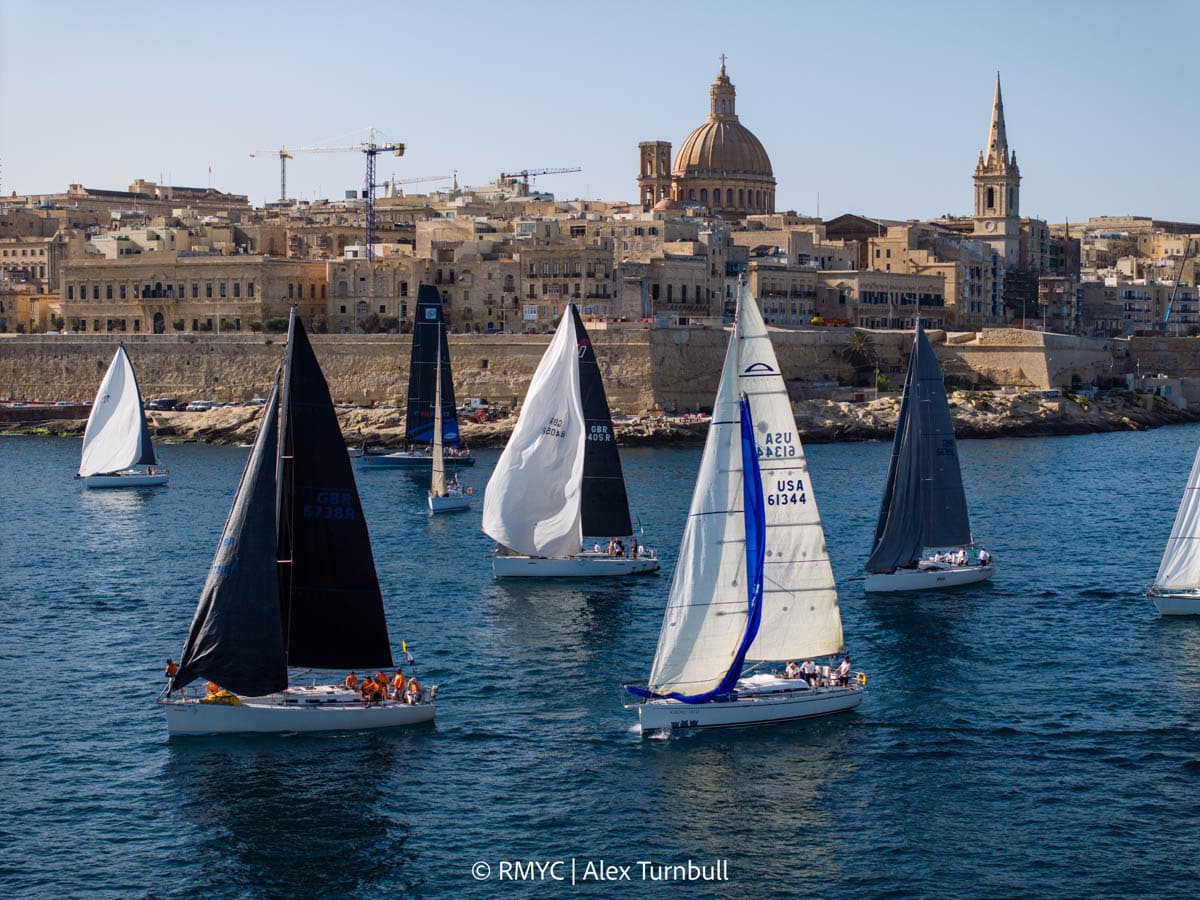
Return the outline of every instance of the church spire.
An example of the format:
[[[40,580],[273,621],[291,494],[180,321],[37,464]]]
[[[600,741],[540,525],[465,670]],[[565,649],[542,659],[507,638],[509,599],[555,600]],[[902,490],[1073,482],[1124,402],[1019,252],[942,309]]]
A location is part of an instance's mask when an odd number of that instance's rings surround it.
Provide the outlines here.
[[[710,88],[710,119],[724,118],[729,119],[736,119],[735,106],[735,88],[726,73],[726,57],[722,53],[720,72]]]
[[[1008,162],[1008,149],[1001,91],[1000,73],[997,72],[995,91],[985,163],[988,167],[996,165],[1003,166]]]

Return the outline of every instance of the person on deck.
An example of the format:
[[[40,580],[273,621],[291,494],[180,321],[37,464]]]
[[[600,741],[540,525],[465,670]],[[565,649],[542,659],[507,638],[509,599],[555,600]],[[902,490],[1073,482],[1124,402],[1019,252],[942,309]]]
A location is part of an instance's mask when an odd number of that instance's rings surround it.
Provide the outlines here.
[[[800,669],[794,660],[789,660],[786,664],[784,672],[784,677],[787,679],[796,679],[800,677]]]
[[[851,665],[850,657],[847,653],[835,671],[833,680],[836,685],[844,686],[848,684]]]
[[[416,704],[420,702],[421,698],[421,687],[416,676],[409,677],[407,689],[405,693],[405,702],[409,704]]]
[[[978,554],[979,566],[986,566],[991,562],[992,556],[986,549],[981,547]]]
[[[359,686],[359,680],[355,671],[352,670],[346,677],[344,681],[344,685],[346,689],[353,691],[357,690]]]
[[[402,699],[406,684],[406,679],[402,671],[403,670],[397,669],[394,678],[392,679],[393,699]]]
[[[812,659],[806,659],[799,667],[800,676],[811,686],[815,681],[817,672],[816,667]]]
[[[381,688],[381,692],[386,692],[389,685],[389,680],[385,673],[380,671],[373,677],[376,684]]]
[[[164,672],[165,676],[168,681],[168,695],[170,692],[171,679],[174,678],[178,671],[178,665],[170,658],[168,658]]]
[[[210,680],[206,685],[206,692],[208,699],[214,696],[222,690],[216,683]]]

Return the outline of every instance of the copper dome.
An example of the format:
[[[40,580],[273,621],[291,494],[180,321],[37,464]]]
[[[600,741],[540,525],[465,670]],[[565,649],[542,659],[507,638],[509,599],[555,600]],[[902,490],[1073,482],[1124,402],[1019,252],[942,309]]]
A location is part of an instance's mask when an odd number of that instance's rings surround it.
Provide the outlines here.
[[[773,172],[769,158],[761,142],[734,117],[712,117],[693,131],[684,142],[675,158],[672,171],[675,176],[694,178],[699,177],[744,176],[772,178]]]

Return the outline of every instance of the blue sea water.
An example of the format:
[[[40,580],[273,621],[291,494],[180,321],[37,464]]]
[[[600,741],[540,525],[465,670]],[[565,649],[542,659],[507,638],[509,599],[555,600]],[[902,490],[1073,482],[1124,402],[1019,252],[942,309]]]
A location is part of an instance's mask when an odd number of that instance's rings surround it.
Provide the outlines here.
[[[393,471],[358,475],[396,646],[406,639],[425,682],[442,684],[436,726],[383,733],[169,740],[154,700],[166,657],[178,655],[247,451],[194,444],[161,448],[174,473],[169,489],[84,493],[73,480],[79,440],[0,437],[0,894],[6,897],[597,896],[622,893],[735,897],[1176,896],[1193,894],[1200,871],[1193,849],[1200,834],[1200,621],[1161,620],[1142,593],[1154,574],[1200,435],[1200,427],[1179,427],[1146,433],[960,442],[974,532],[999,560],[994,584],[952,593],[868,598],[858,577],[870,543],[889,447],[879,443],[808,446],[811,474],[839,581],[847,645],[871,678],[866,699],[853,714],[787,726],[642,741],[619,702],[617,683],[647,675],[700,448],[628,449],[623,454],[633,507],[664,560],[664,574],[607,583],[500,584],[491,579],[478,511],[429,519],[419,484]],[[643,882],[638,861],[685,865],[727,861],[727,882]],[[599,861],[628,868],[631,883],[551,881]],[[501,880],[506,862],[555,862],[539,882]],[[495,452],[465,477],[481,493]],[[491,867],[487,881],[471,874],[477,862]]]

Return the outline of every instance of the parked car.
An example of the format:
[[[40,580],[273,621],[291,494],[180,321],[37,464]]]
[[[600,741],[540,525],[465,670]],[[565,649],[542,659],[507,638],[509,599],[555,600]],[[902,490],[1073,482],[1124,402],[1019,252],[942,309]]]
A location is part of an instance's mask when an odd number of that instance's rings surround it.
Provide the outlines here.
[[[186,405],[185,410],[191,412],[198,412],[207,411],[213,408],[213,403],[210,401],[199,400],[197,401],[192,401]]]
[[[171,411],[177,409],[179,402],[176,398],[156,398],[148,401],[145,405],[146,410],[165,411]]]

